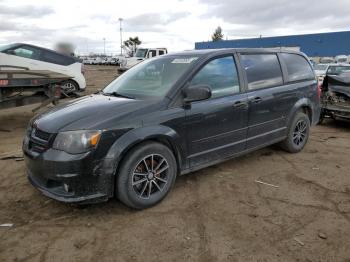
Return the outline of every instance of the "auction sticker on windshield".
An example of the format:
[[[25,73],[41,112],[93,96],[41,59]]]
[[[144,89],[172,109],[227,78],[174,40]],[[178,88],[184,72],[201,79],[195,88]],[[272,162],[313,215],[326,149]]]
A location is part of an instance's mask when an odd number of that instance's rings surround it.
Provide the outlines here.
[[[171,63],[175,63],[188,64],[198,59],[198,57],[193,57],[189,58],[178,58],[174,59]]]

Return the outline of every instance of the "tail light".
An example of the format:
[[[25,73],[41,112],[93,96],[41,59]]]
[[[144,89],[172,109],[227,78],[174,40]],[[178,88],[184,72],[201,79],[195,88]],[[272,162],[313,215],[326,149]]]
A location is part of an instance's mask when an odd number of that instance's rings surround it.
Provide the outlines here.
[[[84,76],[85,72],[85,67],[83,63],[81,65],[81,72]]]

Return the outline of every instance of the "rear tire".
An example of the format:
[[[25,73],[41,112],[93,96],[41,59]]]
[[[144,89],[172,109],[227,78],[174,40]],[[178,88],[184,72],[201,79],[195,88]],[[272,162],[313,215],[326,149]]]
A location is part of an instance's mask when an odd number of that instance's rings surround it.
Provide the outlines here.
[[[169,192],[175,182],[177,171],[177,165],[176,160],[172,152],[169,148],[162,144],[154,142],[146,142],[137,146],[127,153],[120,167],[116,181],[117,196],[120,201],[131,208],[140,209],[148,208],[160,202]]]
[[[298,112],[295,116],[290,126],[288,131],[287,138],[283,141],[281,142],[280,146],[286,151],[291,153],[295,153],[299,152],[303,149],[307,142],[309,137],[310,129],[310,121],[308,117],[305,113],[301,112]]]
[[[75,81],[69,80],[62,82],[61,89],[63,92],[67,94],[67,95],[78,91],[79,90],[79,86],[78,85]]]

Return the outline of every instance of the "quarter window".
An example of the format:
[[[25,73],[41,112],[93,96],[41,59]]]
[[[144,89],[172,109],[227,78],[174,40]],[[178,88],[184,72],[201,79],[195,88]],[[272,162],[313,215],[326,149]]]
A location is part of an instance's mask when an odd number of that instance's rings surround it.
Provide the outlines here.
[[[281,56],[285,64],[286,64],[288,76],[288,81],[292,82],[293,81],[312,79],[314,79],[314,74],[312,69],[310,65],[305,58],[301,56],[296,54],[282,53]]]
[[[194,77],[191,82],[191,85],[206,85],[210,86],[212,93],[212,98],[225,96],[234,94],[240,92],[238,76],[234,60],[232,56],[227,56],[229,57],[224,57],[215,59],[206,64]]]
[[[248,87],[249,90],[254,90],[269,87],[277,86],[283,84],[283,80],[281,68],[276,54],[248,54],[246,55],[241,55],[242,64],[247,75]]]

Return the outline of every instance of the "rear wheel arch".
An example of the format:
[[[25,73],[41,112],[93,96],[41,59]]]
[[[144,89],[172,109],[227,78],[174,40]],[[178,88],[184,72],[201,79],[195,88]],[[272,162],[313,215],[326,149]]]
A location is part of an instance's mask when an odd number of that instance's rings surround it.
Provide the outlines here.
[[[295,103],[288,117],[288,119],[287,126],[289,127],[294,118],[298,112],[302,112],[306,114],[307,115],[309,119],[311,124],[313,123],[313,117],[314,119],[313,113],[313,109],[312,104],[310,100],[306,98],[302,98]]]
[[[309,105],[305,105],[301,107],[299,111],[300,111],[306,114],[308,117],[310,121],[311,124],[313,119],[312,111],[311,107]]]

